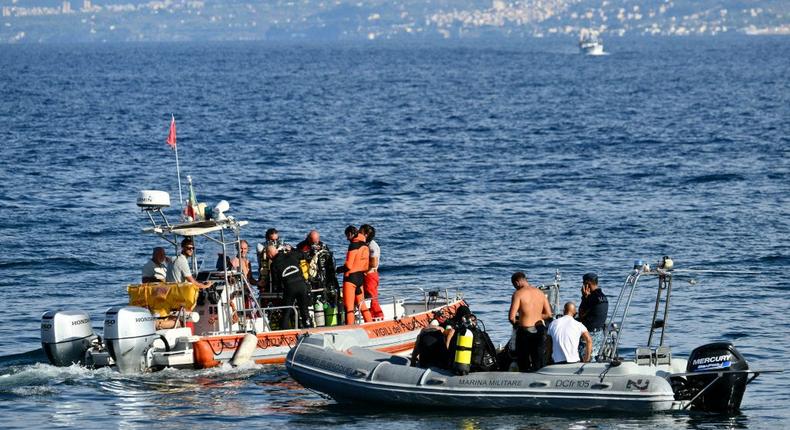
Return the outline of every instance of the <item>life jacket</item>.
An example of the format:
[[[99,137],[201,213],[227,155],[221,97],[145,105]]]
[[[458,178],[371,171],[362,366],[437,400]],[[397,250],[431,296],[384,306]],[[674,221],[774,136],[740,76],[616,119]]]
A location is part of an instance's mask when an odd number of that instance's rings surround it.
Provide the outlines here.
[[[349,245],[345,265],[346,271],[344,281],[352,283],[358,287],[362,286],[364,282],[364,275],[369,268],[369,248],[365,240],[365,236],[360,233],[354,237]]]

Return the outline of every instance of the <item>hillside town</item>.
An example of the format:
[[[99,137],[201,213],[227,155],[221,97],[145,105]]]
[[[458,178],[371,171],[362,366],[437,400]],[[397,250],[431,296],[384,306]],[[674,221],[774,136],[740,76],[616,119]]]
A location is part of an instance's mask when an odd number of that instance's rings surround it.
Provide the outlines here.
[[[460,0],[456,2],[404,0],[329,1],[319,0],[257,2],[241,1],[217,2],[198,0],[159,0],[144,2],[105,0],[1,0],[2,14],[0,18],[0,43],[24,43],[113,41],[265,40],[343,40],[456,39],[495,37],[518,38],[537,38],[578,34],[581,29],[591,29],[607,37],[642,36],[713,36],[725,34],[768,35],[790,35],[790,3],[779,1],[728,2],[729,8],[716,1],[666,0],[631,1],[623,0],[576,1],[566,0]]]

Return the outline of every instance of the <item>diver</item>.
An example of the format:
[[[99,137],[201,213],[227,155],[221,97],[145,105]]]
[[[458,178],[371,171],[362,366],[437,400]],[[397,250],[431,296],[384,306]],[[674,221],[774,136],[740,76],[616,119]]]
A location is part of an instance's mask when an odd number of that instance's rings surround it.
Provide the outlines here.
[[[310,291],[301,271],[296,253],[286,252],[279,252],[274,245],[269,245],[266,249],[267,257],[271,263],[270,270],[272,289],[283,291],[283,306],[296,306],[298,311],[299,328],[311,327],[308,305],[310,301]],[[289,308],[283,312],[280,328],[287,329],[293,328],[293,310]]]
[[[445,328],[440,325],[444,319],[442,310],[436,312],[428,327],[423,328],[418,335],[415,341],[415,345],[411,357],[411,365],[423,368],[429,368],[433,367],[443,369],[449,369],[450,361],[450,355],[445,337]]]
[[[322,290],[321,294],[324,301],[330,304],[333,308],[337,308],[340,288],[335,271],[335,262],[333,254],[331,250],[327,244],[320,240],[320,233],[316,230],[311,230],[305,239],[296,246],[296,250],[301,253],[301,258],[307,262],[308,277],[308,283],[313,291],[318,290]]]

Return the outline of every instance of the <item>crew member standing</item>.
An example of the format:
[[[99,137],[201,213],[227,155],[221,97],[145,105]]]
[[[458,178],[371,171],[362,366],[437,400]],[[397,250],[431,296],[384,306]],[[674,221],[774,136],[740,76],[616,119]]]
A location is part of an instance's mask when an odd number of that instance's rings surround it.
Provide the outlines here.
[[[358,232],[357,228],[353,226],[348,226],[345,231],[345,234],[350,243],[348,249],[345,264],[337,269],[337,273],[344,273],[343,286],[343,300],[346,318],[345,324],[355,324],[355,308],[359,308],[364,321],[369,322],[373,320],[364,300],[363,287],[365,274],[369,268],[369,261],[370,255],[369,248],[365,240],[365,236]]]
[[[582,299],[579,308],[579,321],[584,324],[590,334],[592,341],[592,358],[597,357],[603,340],[604,332],[608,310],[608,300],[606,296],[598,286],[598,278],[596,273],[587,273],[583,275],[582,289],[581,287]]]
[[[364,291],[365,297],[371,299],[370,306],[371,315],[373,319],[383,319],[384,315],[379,303],[378,297],[379,277],[378,269],[380,261],[380,247],[374,239],[375,235],[375,228],[368,224],[363,224],[358,231],[365,236],[370,252],[369,257],[369,268],[364,277]]]
[[[546,327],[543,320],[551,317],[551,308],[545,294],[533,286],[529,284],[526,275],[522,272],[515,272],[511,278],[512,284],[516,290],[513,294],[509,314],[509,320],[516,328],[516,345],[517,363],[521,372],[535,372],[544,365]]]
[[[279,252],[274,245],[269,245],[266,249],[267,257],[271,263],[270,267],[271,285],[274,290],[279,290],[283,292],[283,306],[294,306],[298,307],[299,319],[301,328],[311,327],[308,305],[310,301],[310,291],[301,271],[298,258],[295,252]],[[292,328],[293,314],[292,309],[286,309],[281,319],[281,328],[286,329]]]

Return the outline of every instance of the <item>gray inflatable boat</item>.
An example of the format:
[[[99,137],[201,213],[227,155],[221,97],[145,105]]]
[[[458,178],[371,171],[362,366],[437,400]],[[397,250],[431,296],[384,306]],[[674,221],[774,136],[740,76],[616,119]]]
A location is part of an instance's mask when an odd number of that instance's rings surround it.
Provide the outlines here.
[[[388,405],[469,408],[517,408],[578,411],[591,410],[652,412],[683,408],[683,402],[676,401],[668,375],[685,371],[686,360],[676,359],[665,365],[639,365],[634,362],[624,362],[617,366],[606,363],[580,363],[547,366],[535,373],[501,372],[483,372],[457,376],[445,370],[411,367],[408,358],[381,353],[358,346],[346,347],[355,343],[348,333],[338,334],[305,335],[286,357],[286,366],[291,376],[303,386],[326,394],[339,402],[361,402],[379,406]],[[360,335],[356,342],[364,340]]]
[[[688,409],[730,413],[738,410],[747,384],[764,371],[750,370],[745,358],[731,343],[721,342],[704,345],[693,350],[688,359],[673,358],[669,347],[664,342],[671,290],[670,260],[666,257],[668,264],[652,270],[638,263],[627,278],[607,325],[606,337],[596,362],[550,365],[534,373],[502,372],[482,372],[459,376],[442,369],[412,367],[409,359],[364,348],[367,337],[362,330],[305,335],[286,356],[286,367],[290,375],[305,387],[325,394],[340,402],[364,403],[375,406],[388,406],[499,409],[533,409],[545,411],[615,411],[642,413]],[[658,293],[647,346],[636,348],[632,360],[618,357],[618,343],[634,290],[640,277],[649,275],[658,277]],[[658,337],[660,331],[660,343],[652,347],[652,341]],[[658,307],[663,300],[667,306]]]

